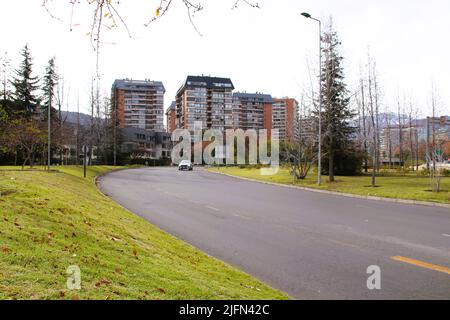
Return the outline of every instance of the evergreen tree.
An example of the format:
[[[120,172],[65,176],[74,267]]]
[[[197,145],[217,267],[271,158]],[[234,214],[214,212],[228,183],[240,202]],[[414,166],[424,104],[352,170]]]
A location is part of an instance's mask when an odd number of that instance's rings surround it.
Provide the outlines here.
[[[16,75],[13,79],[12,84],[14,88],[14,99],[17,105],[19,112],[24,114],[30,116],[37,112],[37,109],[39,105],[39,99],[34,93],[39,87],[38,83],[39,81],[38,77],[32,76],[33,68],[33,60],[28,45],[25,45],[21,53],[23,59],[21,64],[19,68],[15,72]]]
[[[341,159],[349,149],[351,142],[351,136],[355,130],[348,122],[355,116],[349,107],[349,96],[344,79],[345,79],[342,63],[343,58],[339,53],[340,41],[330,22],[330,26],[328,31],[324,32],[322,40],[324,44],[323,53],[325,60],[322,66],[322,116],[323,148],[326,158],[323,162],[328,164],[328,169],[329,181],[333,182],[336,168]]]
[[[43,92],[43,100],[40,106],[40,110],[42,115],[45,120],[47,120],[48,114],[48,108],[51,107],[51,117],[53,120],[56,116],[56,110],[53,106],[53,101],[55,97],[55,87],[59,79],[56,68],[55,61],[54,57],[48,61],[48,64],[45,70],[45,75],[43,78],[43,84],[42,88]]]

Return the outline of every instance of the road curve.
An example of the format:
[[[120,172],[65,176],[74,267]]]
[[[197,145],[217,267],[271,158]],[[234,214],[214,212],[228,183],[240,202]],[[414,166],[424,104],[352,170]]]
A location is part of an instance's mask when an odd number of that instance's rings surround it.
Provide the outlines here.
[[[211,173],[199,168],[191,172],[180,172],[173,168],[144,168],[113,172],[101,178],[98,184],[104,193],[131,211],[164,230],[217,258],[231,264],[298,299],[450,299],[450,210],[446,208],[399,204],[372,200],[355,199],[251,182]],[[369,290],[367,286],[367,268],[372,265],[379,266],[381,271],[381,289]]]

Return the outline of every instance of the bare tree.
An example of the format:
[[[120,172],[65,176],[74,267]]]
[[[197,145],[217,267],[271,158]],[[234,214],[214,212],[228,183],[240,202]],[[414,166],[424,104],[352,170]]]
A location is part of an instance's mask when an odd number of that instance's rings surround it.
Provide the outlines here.
[[[443,176],[443,168],[442,164],[443,160],[443,155],[440,148],[436,135],[436,126],[435,128],[437,117],[438,99],[438,95],[434,83],[432,83],[431,96],[431,107],[432,111],[431,124],[432,144],[430,149],[429,147],[430,152],[427,153],[427,162],[432,162],[432,165],[429,171],[432,188],[432,192],[440,192],[442,176]]]
[[[62,114],[62,109],[68,96],[68,92],[66,97],[66,93],[64,77],[59,77],[59,81],[56,90],[56,104],[58,109],[58,113],[57,117],[58,121],[58,145],[60,161],[60,165],[63,165],[63,161],[65,150],[65,144],[64,129],[65,123],[67,119],[67,114],[64,118]]]
[[[13,119],[8,122],[6,130],[9,133],[3,137],[2,144],[6,145],[11,150],[21,150],[24,154],[24,161],[22,164],[22,169],[28,161],[30,167],[33,167],[35,162],[35,157],[40,145],[42,147],[46,140],[46,131],[39,127],[42,123],[38,120],[30,118],[21,117],[19,118]]]
[[[392,124],[392,115],[386,107],[385,112],[385,129],[384,129],[386,133],[384,135],[387,145],[387,154],[389,162],[389,169],[392,169],[392,157],[393,153],[392,136],[392,130],[391,132]]]
[[[413,104],[411,98],[410,99],[409,103],[408,116],[409,138],[409,150],[411,161],[411,166],[414,171],[414,168],[418,168],[418,153],[417,148],[418,150],[417,131],[417,127],[414,122],[415,122],[416,117],[415,119],[414,115],[417,114],[417,110],[414,110]]]
[[[403,164],[404,159],[403,148],[403,117],[401,111],[401,107],[400,98],[398,94],[397,103],[397,115],[398,127],[399,147],[399,162],[400,168],[403,168],[404,162]]]
[[[8,54],[6,51],[0,58],[0,65],[1,69],[0,70],[0,74],[2,75],[1,79],[2,83],[2,89],[3,100],[7,100],[9,96],[8,87],[8,75],[10,71],[10,59],[8,58]]]
[[[374,187],[376,186],[376,175],[378,154],[378,140],[377,123],[378,113],[377,100],[376,96],[378,95],[376,92],[376,78],[375,67],[372,62],[369,55],[368,68],[368,96],[369,100],[368,104],[369,108],[368,108],[370,116],[371,121],[372,135],[372,171],[371,186]]]
[[[361,75],[359,87],[359,94],[356,95],[356,100],[358,107],[359,119],[360,139],[362,140],[362,144],[364,157],[363,162],[364,160],[364,172],[368,173],[368,149],[367,138],[368,134],[367,121],[367,109],[365,93],[365,85],[364,80],[362,75]]]
[[[92,165],[93,157],[94,135],[94,111],[96,102],[95,99],[94,84],[95,82],[93,77],[92,79],[90,89],[90,116],[89,143],[88,141],[89,147],[88,162],[86,162],[90,165]]]
[[[293,182],[300,180],[304,180],[307,176],[312,166],[317,160],[317,153],[315,149],[315,142],[313,137],[306,132],[310,132],[311,119],[307,114],[307,109],[304,103],[302,103],[303,107],[299,114],[298,125],[299,134],[298,139],[294,139],[294,141],[287,141],[283,143],[281,150],[281,155],[288,164],[289,164],[293,178]],[[304,121],[306,117],[308,120]],[[304,101],[302,97],[302,102]]]
[[[96,53],[97,77],[99,74],[99,70],[100,48],[102,41],[103,30],[112,30],[120,26],[124,28],[130,38],[134,38],[125,18],[121,14],[120,6],[123,3],[119,1],[114,2],[109,0],[83,0],[69,0],[67,4],[70,11],[70,32],[74,27],[73,19],[77,9],[84,4],[91,7],[93,11],[93,15],[87,18],[90,30],[88,33],[92,47]],[[147,27],[157,20],[165,16],[176,2],[181,3],[185,8],[190,22],[195,31],[201,36],[202,35],[194,23],[194,16],[204,8],[200,2],[195,2],[191,0],[160,0],[154,10],[154,14],[144,25]],[[48,0],[42,0],[42,5],[51,18],[63,22],[61,18],[52,13],[52,1]],[[253,8],[259,8],[259,4],[248,0],[233,0],[232,10],[236,8],[242,3]]]
[[[416,107],[415,114],[415,120],[416,124],[415,135],[415,149],[416,167],[416,172],[420,171],[419,170],[419,148],[420,144],[419,137],[419,133],[417,121],[419,116],[419,111]]]
[[[373,66],[373,83],[374,87],[373,89],[375,109],[375,130],[374,132],[376,136],[376,140],[375,161],[376,166],[375,168],[378,173],[379,169],[380,159],[379,160],[380,152],[380,139],[379,118],[379,113],[380,95],[380,91],[378,79],[378,75],[376,69],[376,64],[374,61]]]

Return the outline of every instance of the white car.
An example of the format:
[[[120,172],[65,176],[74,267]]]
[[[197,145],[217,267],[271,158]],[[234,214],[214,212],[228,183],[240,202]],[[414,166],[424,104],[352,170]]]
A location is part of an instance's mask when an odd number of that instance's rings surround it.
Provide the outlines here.
[[[185,170],[192,171],[193,169],[193,165],[191,161],[189,160],[182,160],[178,166],[178,170],[183,171],[181,170]]]

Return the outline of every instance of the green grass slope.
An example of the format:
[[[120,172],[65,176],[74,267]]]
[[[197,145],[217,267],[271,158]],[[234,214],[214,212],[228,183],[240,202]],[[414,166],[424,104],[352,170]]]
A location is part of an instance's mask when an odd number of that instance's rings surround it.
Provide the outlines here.
[[[210,257],[189,245],[169,235],[122,208],[100,193],[93,182],[93,177],[113,169],[106,167],[89,167],[89,179],[82,179],[82,168],[69,167],[54,172],[9,170],[0,167],[0,299],[286,299],[286,295],[267,286],[246,274],[222,262]],[[81,269],[81,290],[68,290],[66,286],[68,275],[65,270],[74,264]]]

